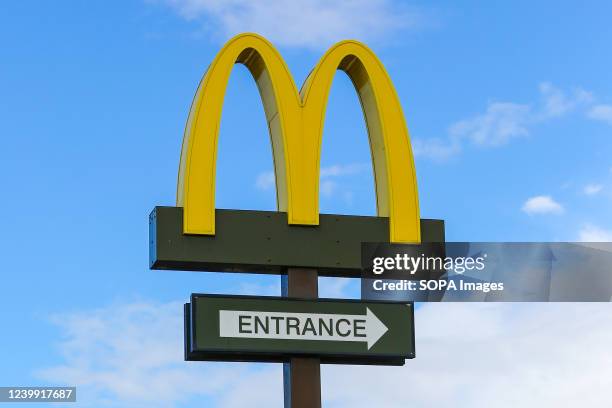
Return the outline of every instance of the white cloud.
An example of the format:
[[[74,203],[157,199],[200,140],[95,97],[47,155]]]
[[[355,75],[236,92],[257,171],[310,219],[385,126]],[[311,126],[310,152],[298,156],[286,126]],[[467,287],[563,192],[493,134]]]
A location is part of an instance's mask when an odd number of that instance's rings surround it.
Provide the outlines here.
[[[579,240],[583,242],[612,242],[612,230],[606,230],[602,228],[595,225],[589,224],[585,224],[579,232]]]
[[[603,185],[599,184],[589,184],[584,187],[584,194],[589,195],[595,195],[599,193],[603,190]]]
[[[523,211],[530,215],[539,214],[560,214],[564,212],[563,207],[551,197],[542,195],[529,198],[523,205],[522,208]]]
[[[171,7],[174,11],[187,20],[200,22],[207,32],[218,33],[225,37],[248,31],[260,33],[276,44],[312,48],[327,47],[340,40],[351,38],[367,41],[377,40],[402,31],[420,26],[424,19],[423,15],[412,8],[386,0],[339,0],[335,1],[315,0],[295,0],[291,1],[273,0],[254,1],[250,0],[156,0]]]
[[[222,369],[212,366],[189,364],[183,363],[182,322],[182,302],[162,304],[142,302],[130,304],[114,305],[99,309],[56,315],[52,321],[59,326],[63,333],[59,347],[63,360],[60,364],[39,370],[36,376],[53,384],[75,384],[79,389],[79,403],[84,406],[171,407],[190,397],[218,392],[229,383],[237,372],[227,367]]]
[[[337,183],[331,180],[322,180],[320,183],[319,190],[322,195],[326,197],[332,197],[337,188]]]
[[[407,362],[404,367],[324,366],[322,373],[326,407],[441,407],[539,407],[606,406],[612,404],[612,397],[608,391],[612,384],[612,358],[609,352],[609,344],[612,339],[612,304],[549,304],[545,303],[497,304],[442,303],[424,305],[416,312],[416,359]]]
[[[274,171],[267,171],[258,174],[255,183],[255,187],[260,190],[265,191],[275,188],[275,175]]]
[[[535,125],[543,123],[560,118],[574,111],[579,107],[588,105],[592,103],[593,97],[591,93],[580,88],[576,88],[570,91],[560,89],[547,82],[539,84],[540,100],[538,104],[525,104],[510,102],[490,102],[487,106],[485,112],[465,119],[460,120],[449,126],[446,138],[414,139],[413,144],[415,156],[441,161],[459,153],[466,142],[483,147],[498,147],[504,145],[517,138],[528,136]]]
[[[367,171],[371,168],[369,164],[361,163],[352,163],[348,164],[336,164],[320,168],[320,179],[319,190],[322,195],[329,198],[335,195],[343,187],[345,187],[345,183],[338,183],[335,179],[345,176],[352,176],[361,174]],[[275,175],[274,171],[266,171],[258,174],[255,181],[255,186],[258,190],[267,191],[275,188]],[[345,201],[351,197],[351,191],[344,188],[344,193]]]
[[[371,165],[364,163],[351,163],[349,164],[338,164],[322,167],[320,171],[320,179],[319,192],[325,197],[330,198],[335,196],[340,193],[346,203],[351,203],[353,194],[348,183],[345,181],[340,182],[336,179],[346,176],[353,176],[362,174],[371,169]]]
[[[358,174],[368,170],[370,168],[368,164],[362,163],[353,163],[344,165],[337,164],[321,168],[320,173],[321,178]]]
[[[450,137],[455,140],[468,139],[477,145],[488,146],[498,146],[507,143],[510,139],[522,136],[526,136],[529,133],[527,127],[531,119],[531,110],[529,106],[520,104],[502,102],[490,103],[485,114],[478,115],[472,118],[460,121],[452,125],[449,130]]]
[[[219,402],[215,407],[222,408],[266,407],[283,407],[283,389],[282,364],[266,364],[254,370],[250,370],[244,373],[237,373],[230,388],[218,396]],[[251,365],[254,363],[246,363],[245,364]]]
[[[612,316],[610,304],[486,303],[423,304],[416,312],[416,359],[407,361],[405,367],[323,365],[322,370],[322,394],[325,407],[429,407],[434,406],[475,407],[608,406],[612,404],[612,356],[609,351],[612,340]],[[194,398],[204,407],[282,406],[282,372],[280,364],[255,364],[187,363],[182,360],[182,324],[181,301],[166,304],[148,303],[120,305],[57,316],[55,320],[62,330],[61,346],[63,361],[54,367],[41,371],[42,379],[56,383],[76,384],[79,388],[79,406],[132,407],[172,407]]]
[[[319,289],[319,297],[326,298],[352,298],[351,293],[354,295],[359,293],[359,288],[354,285],[359,282],[357,280],[348,278],[326,277],[320,277],[318,281]]]
[[[460,143],[456,140],[445,140],[438,138],[432,138],[426,139],[414,138],[412,142],[413,153],[415,157],[422,157],[438,161],[443,161],[454,155],[459,153],[461,149]]]
[[[597,105],[591,108],[588,113],[588,117],[592,119],[606,122],[612,125],[612,105],[605,105]]]
[[[578,105],[592,102],[593,98],[592,93],[579,88],[574,89],[569,95],[560,89],[555,87],[550,82],[544,82],[539,85],[539,88],[543,101],[541,109],[541,115],[545,118],[561,116],[575,109]]]

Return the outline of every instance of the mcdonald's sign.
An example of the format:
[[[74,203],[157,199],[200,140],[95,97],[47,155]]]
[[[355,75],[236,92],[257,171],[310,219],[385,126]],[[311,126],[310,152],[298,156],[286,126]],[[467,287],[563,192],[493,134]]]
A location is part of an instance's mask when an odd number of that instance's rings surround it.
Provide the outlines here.
[[[198,88],[189,113],[182,146],[178,179],[176,207],[156,207],[150,217],[150,264],[152,269],[171,269],[262,272],[277,273],[285,266],[316,267],[323,276],[356,276],[360,268],[360,242],[415,243],[444,240],[444,226],[441,220],[424,220],[420,218],[416,174],[409,136],[402,109],[392,82],[381,62],[369,48],[356,41],[342,41],[328,50],[315,66],[299,92],[280,53],[264,37],[249,33],[236,36],[225,45],[210,65]],[[215,209],[215,179],[218,136],[225,91],[232,68],[237,63],[246,65],[256,82],[264,108],[272,145],[277,191],[277,212]],[[319,214],[319,179],[322,136],[326,106],[332,81],[337,70],[343,71],[350,77],[359,97],[367,126],[376,186],[377,217]]]

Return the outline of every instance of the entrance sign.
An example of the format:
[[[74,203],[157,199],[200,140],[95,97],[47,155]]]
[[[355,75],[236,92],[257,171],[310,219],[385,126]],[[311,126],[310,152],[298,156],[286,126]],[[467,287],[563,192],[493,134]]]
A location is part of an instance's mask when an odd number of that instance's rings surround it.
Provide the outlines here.
[[[320,356],[323,362],[361,363],[366,364],[403,364],[405,358],[414,358],[414,330],[413,305],[392,303],[325,299],[308,300],[267,297],[200,295],[194,294],[186,308],[186,356],[188,360],[213,360],[286,361],[289,356],[304,355]]]

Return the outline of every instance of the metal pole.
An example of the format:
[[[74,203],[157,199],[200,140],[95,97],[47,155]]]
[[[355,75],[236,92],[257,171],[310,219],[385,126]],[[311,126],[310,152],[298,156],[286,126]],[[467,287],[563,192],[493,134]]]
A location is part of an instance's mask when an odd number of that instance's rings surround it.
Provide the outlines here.
[[[301,358],[291,358],[289,362],[283,364],[284,408],[321,408],[320,358]],[[287,268],[286,274],[282,275],[282,295],[285,297],[294,297],[316,299],[318,296],[318,273],[316,269]]]

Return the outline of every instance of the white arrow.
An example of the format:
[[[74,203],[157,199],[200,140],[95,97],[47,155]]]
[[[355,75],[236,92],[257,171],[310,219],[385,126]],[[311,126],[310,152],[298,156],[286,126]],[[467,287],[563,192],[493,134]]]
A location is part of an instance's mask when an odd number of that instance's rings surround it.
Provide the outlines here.
[[[366,315],[358,315],[302,313],[255,311],[219,310],[219,337],[244,338],[275,339],[366,342],[368,350],[389,330],[370,309],[366,307]]]

